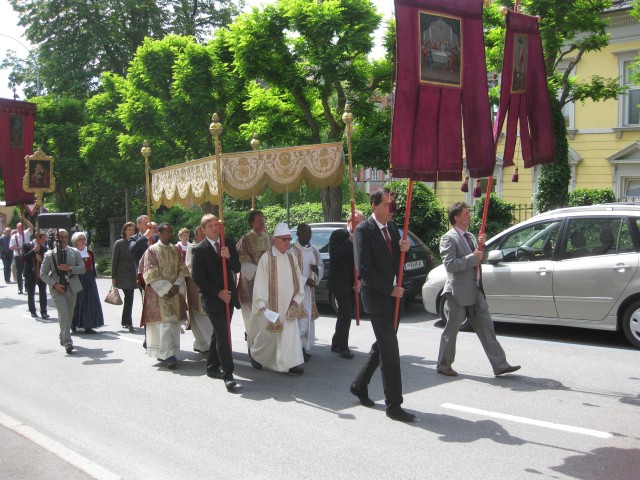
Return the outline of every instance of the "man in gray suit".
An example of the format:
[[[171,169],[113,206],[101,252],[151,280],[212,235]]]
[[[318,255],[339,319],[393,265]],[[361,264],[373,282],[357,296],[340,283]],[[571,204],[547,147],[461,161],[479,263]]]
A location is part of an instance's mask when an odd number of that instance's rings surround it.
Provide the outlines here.
[[[68,355],[73,352],[73,344],[70,332],[76,301],[77,295],[82,289],[78,275],[85,273],[86,269],[83,261],[76,249],[68,246],[68,232],[61,228],[58,233],[59,242],[54,249],[47,252],[41,266],[40,277],[49,287],[57,309],[60,329],[60,343],[65,349]]]
[[[449,317],[441,338],[437,369],[438,373],[448,376],[456,376],[457,372],[451,367],[455,357],[456,340],[460,325],[467,317],[479,338],[496,376],[517,371],[521,366],[512,366],[507,363],[505,353],[496,337],[493,324],[482,286],[480,269],[476,268],[484,259],[483,252],[479,249],[475,237],[467,231],[473,217],[465,202],[457,202],[449,207],[448,218],[453,227],[440,240],[440,254],[448,276],[443,293],[447,296],[450,309]],[[483,234],[477,240],[483,246],[487,236]]]

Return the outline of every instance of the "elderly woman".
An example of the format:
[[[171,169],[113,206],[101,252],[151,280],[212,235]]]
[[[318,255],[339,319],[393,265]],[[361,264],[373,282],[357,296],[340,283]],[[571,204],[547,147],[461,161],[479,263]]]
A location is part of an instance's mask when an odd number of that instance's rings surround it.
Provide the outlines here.
[[[136,264],[134,256],[130,251],[129,246],[129,238],[135,234],[136,225],[132,222],[128,222],[124,224],[122,231],[122,238],[115,242],[112,257],[112,286],[123,290],[124,294],[124,300],[121,324],[123,328],[125,328],[132,332],[134,331],[132,320],[132,309],[133,305],[134,291],[137,287]]]
[[[85,232],[77,232],[73,234],[71,241],[72,246],[77,249],[85,265],[86,272],[78,277],[82,286],[82,291],[78,294],[71,329],[73,333],[79,328],[84,328],[84,333],[91,334],[97,333],[94,328],[104,326],[104,321],[100,298],[96,282],[96,277],[95,262],[93,252],[88,249],[87,244],[87,237]]]

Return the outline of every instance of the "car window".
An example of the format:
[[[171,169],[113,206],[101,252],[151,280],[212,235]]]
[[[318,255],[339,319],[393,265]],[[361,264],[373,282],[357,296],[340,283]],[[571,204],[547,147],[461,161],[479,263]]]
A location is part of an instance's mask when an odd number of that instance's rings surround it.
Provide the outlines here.
[[[621,222],[620,231],[617,242],[617,253],[626,253],[635,251],[634,245],[631,233],[628,222]],[[629,220],[632,222],[631,227],[635,227],[637,232],[638,224],[640,219],[636,219],[630,218]]]
[[[633,246],[628,228],[622,218],[573,218],[568,220],[567,233],[563,241],[564,245],[562,259],[578,258],[590,256],[615,254],[622,247],[621,243],[629,245],[632,250]]]
[[[556,247],[557,239],[562,220],[555,220],[528,225],[509,234],[500,242],[494,247],[502,250],[503,256],[503,261],[507,262],[522,261],[534,261],[547,260],[552,258]]]
[[[319,231],[312,231],[311,244],[316,248],[317,248],[320,253],[329,253],[329,244],[330,236],[332,232],[323,230]]]

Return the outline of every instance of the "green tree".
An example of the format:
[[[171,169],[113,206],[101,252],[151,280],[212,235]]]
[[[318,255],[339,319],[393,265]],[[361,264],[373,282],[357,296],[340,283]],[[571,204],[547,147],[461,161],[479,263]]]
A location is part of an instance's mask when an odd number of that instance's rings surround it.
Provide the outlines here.
[[[239,17],[230,25],[228,39],[235,69],[246,79],[255,81],[258,88],[275,91],[267,97],[260,96],[266,103],[268,113],[277,102],[291,101],[297,113],[290,118],[294,126],[289,130],[291,143],[320,143],[324,140],[335,141],[342,138],[344,127],[341,118],[347,99],[358,116],[364,117],[373,107],[369,99],[372,92],[370,88],[371,67],[366,57],[373,47],[373,34],[380,22],[380,17],[369,0],[338,0],[327,2],[310,2],[302,0],[280,0],[275,4],[267,5],[261,10],[255,8],[250,12]],[[324,189],[322,199],[326,220],[339,220],[342,200],[339,188]],[[268,133],[257,130],[266,123],[262,114],[256,117],[257,111],[254,107],[251,126],[262,136]]]
[[[608,44],[609,36],[605,30],[606,22],[602,15],[612,6],[610,0],[523,0],[518,3],[525,14],[541,16],[540,29],[550,93],[556,146],[556,162],[542,166],[536,198],[537,207],[540,211],[544,211],[566,205],[570,175],[570,168],[568,162],[568,149],[567,132],[561,109],[568,103],[576,101],[602,101],[616,98],[622,92],[617,79],[598,76],[579,80],[571,75],[575,67],[586,53],[600,50]],[[485,20],[499,26],[487,32],[488,61],[494,71],[498,71],[502,66],[496,63],[502,58],[503,26],[497,12],[501,4],[513,8],[514,1],[507,0],[498,2],[485,12]]]

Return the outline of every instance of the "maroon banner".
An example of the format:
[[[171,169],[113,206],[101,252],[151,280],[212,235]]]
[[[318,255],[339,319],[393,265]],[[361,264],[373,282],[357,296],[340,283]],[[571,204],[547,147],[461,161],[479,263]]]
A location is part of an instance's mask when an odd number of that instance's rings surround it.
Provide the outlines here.
[[[4,182],[5,198],[7,206],[22,204],[31,204],[35,202],[35,197],[32,193],[28,193],[23,190],[23,179],[25,172],[25,156],[33,154],[33,140],[36,104],[6,99],[0,99],[0,161]]]
[[[482,21],[483,0],[395,0],[397,35],[396,63],[397,78],[392,125],[391,156],[394,177],[409,178],[421,181],[460,180],[463,172],[463,150],[462,131],[464,125],[464,143],[469,174],[477,178],[491,176],[495,163],[495,145],[493,140],[488,92]]]
[[[509,11],[506,17],[506,34],[502,73],[500,101],[498,113],[494,127],[494,137],[499,138],[508,111],[503,166],[512,166],[519,125],[522,156],[525,168],[554,161],[555,147],[552,119],[543,53],[537,18]]]

